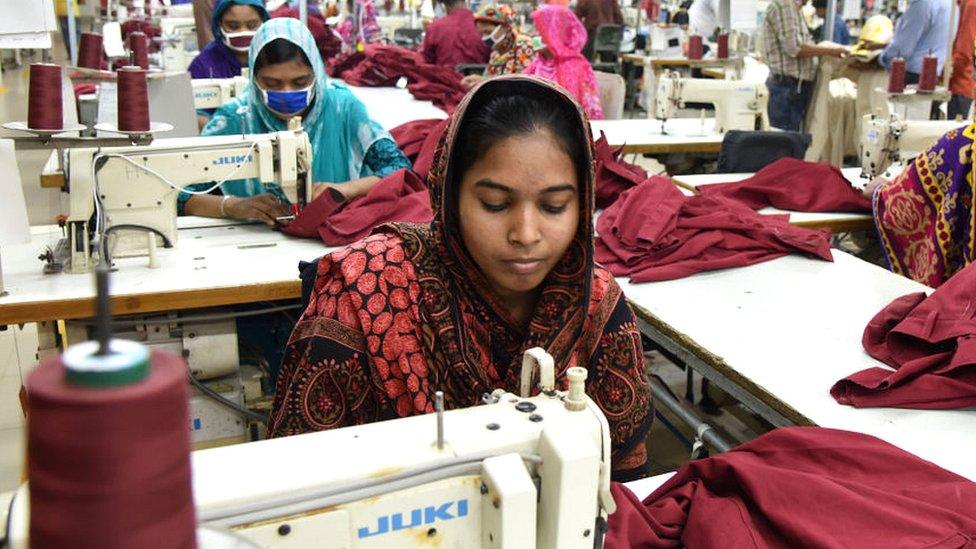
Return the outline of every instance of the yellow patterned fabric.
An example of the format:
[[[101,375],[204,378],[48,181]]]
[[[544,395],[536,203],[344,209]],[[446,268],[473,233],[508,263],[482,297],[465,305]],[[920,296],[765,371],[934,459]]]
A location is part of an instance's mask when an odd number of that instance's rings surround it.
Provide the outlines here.
[[[951,276],[973,261],[976,242],[976,211],[973,207],[974,185],[973,143],[976,138],[976,125],[972,124],[947,133],[934,145],[922,153],[898,177],[877,188],[873,198],[873,208],[876,226],[892,271],[933,287],[939,286]]]

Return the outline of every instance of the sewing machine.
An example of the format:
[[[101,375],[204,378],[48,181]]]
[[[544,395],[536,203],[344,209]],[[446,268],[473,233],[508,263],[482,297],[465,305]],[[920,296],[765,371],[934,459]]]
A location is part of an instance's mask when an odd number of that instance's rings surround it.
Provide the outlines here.
[[[241,95],[249,83],[246,67],[242,75],[231,78],[217,79],[192,79],[194,103],[194,109],[210,109],[217,108],[232,99]]]
[[[710,103],[715,105],[715,128],[718,133],[723,133],[729,130],[768,130],[769,124],[767,111],[768,93],[764,84],[729,80],[685,78],[675,71],[669,71],[658,79],[656,91],[654,117],[665,122],[674,116],[677,109],[683,108],[686,103]]]
[[[859,148],[859,156],[862,168],[862,177],[870,180],[884,173],[891,164],[909,160],[934,143],[943,135],[951,130],[960,128],[966,125],[965,121],[927,120],[903,120],[896,114],[892,113],[888,116],[873,115],[865,115],[862,122],[862,129]]]
[[[311,195],[312,149],[307,136],[300,128],[300,121],[292,119],[289,130],[267,134],[158,139],[144,146],[70,148],[62,156],[63,189],[69,194],[66,249],[62,245],[58,254],[68,260],[67,271],[73,273],[89,272],[93,265],[89,239],[94,232],[105,239],[113,257],[148,255],[152,266],[158,237],[163,245],[173,245],[177,242],[176,203],[180,188],[197,183],[213,184],[227,180],[256,178],[263,183],[274,183],[281,187],[291,203],[302,207]]]
[[[160,37],[156,39],[160,46],[159,54],[161,67],[167,71],[176,71],[185,72],[194,54],[187,54],[187,46],[191,47],[193,52],[196,48],[195,21],[193,17],[164,17],[159,20],[160,32]]]
[[[438,399],[436,413],[328,431],[192,452],[193,492],[200,527],[227,529],[259,547],[396,548],[414,546],[589,549],[602,546],[607,516],[616,509],[610,491],[610,438],[606,419],[595,403],[584,394],[585,368],[568,369],[569,392],[554,391],[553,359],[538,347],[525,353],[520,396],[500,390],[485,396],[485,405],[444,412]],[[29,495],[27,485],[20,488],[11,507],[9,539],[11,549],[27,548]],[[529,373],[539,366],[542,392],[528,399],[527,364]]]

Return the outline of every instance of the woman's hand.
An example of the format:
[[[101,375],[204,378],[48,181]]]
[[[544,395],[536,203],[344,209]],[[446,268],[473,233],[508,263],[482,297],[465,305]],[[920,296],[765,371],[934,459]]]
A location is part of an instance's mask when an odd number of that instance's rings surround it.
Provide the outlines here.
[[[329,189],[333,189],[341,194],[347,200],[351,200],[367,194],[381,178],[374,176],[370,176],[342,183],[334,183],[330,182],[313,184],[312,193],[312,200],[316,199],[324,192]]]
[[[882,177],[876,177],[864,188],[863,193],[868,199],[872,199],[875,191],[878,187],[888,183],[888,180]]]
[[[278,198],[271,194],[262,194],[256,196],[245,198],[231,196],[226,198],[222,210],[226,217],[237,219],[256,219],[270,226],[276,226],[277,218],[289,215],[289,210]]]

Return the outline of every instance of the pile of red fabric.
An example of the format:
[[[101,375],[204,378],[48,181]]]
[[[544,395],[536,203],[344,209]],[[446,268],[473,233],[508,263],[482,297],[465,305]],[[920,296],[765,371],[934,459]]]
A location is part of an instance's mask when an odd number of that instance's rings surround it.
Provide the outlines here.
[[[323,61],[327,63],[331,59],[340,53],[342,44],[341,40],[326,23],[321,14],[318,10],[308,10],[307,17],[307,26],[312,34]],[[291,8],[286,4],[270,13],[271,18],[287,17],[296,19],[300,19],[300,13],[298,8]]]
[[[594,143],[594,152],[596,167],[596,180],[595,184],[596,204],[597,209],[604,209],[611,205],[623,191],[640,183],[647,179],[647,172],[640,166],[626,162],[622,157],[622,146],[615,149],[610,147],[603,131]]]
[[[653,176],[641,184],[624,191],[616,201],[602,213],[597,222],[596,260],[617,276],[629,275],[633,283],[681,278],[702,271],[749,265],[797,252],[832,262],[828,231],[807,229],[791,226],[787,216],[760,215],[740,202],[723,197],[685,196],[667,177]]]
[[[813,427],[795,427],[776,430],[718,456],[690,462],[641,503],[624,485],[611,485],[618,510],[610,516],[605,545],[608,549],[651,547],[973,547],[976,542],[976,484],[876,438],[863,434]]]
[[[771,206],[779,209],[806,212],[871,212],[871,202],[861,192],[853,188],[837,167],[827,163],[814,163],[792,158],[782,158],[767,166],[751,177],[738,182],[703,185],[697,189],[700,194],[706,196],[722,196],[738,200],[755,209]]]
[[[121,24],[122,39],[124,44],[128,44],[128,37],[130,33],[139,31],[145,34],[149,42],[149,52],[158,52],[160,48],[159,42],[153,39],[161,36],[161,29],[145,19],[129,19]]]
[[[862,343],[868,354],[896,369],[871,368],[856,373],[836,383],[830,393],[839,403],[859,407],[890,407],[924,409],[950,409],[976,406],[976,264],[971,264],[950,278],[930,296],[922,292],[910,294],[896,299],[876,315],[865,328]]]
[[[330,60],[327,64],[327,71],[330,76],[342,79],[349,84],[357,86],[383,87],[395,85],[401,77],[406,77],[408,81],[407,88],[413,96],[419,100],[427,100],[450,113],[465,95],[467,91],[461,84],[462,75],[450,68],[426,63],[421,53],[400,47],[377,44],[370,44],[365,47],[365,51],[341,55]]]
[[[433,216],[428,192],[423,180],[415,173],[406,169],[397,171],[378,182],[365,196],[347,202],[338,192],[324,192],[304,208],[292,223],[283,228],[283,232],[300,237],[321,238],[326,245],[337,246],[352,243],[370,234],[373,228],[388,222],[429,223]]]
[[[406,123],[390,130],[391,135],[399,148],[411,162],[414,170],[422,179],[426,178],[432,164],[439,141],[446,128],[449,119],[424,119]]]

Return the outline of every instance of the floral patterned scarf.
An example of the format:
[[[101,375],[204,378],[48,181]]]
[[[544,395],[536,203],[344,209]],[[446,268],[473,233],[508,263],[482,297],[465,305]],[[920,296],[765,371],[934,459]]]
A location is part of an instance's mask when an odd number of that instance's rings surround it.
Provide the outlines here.
[[[898,177],[878,187],[873,196],[873,211],[878,232],[892,271],[932,287],[937,287],[958,271],[974,261],[976,240],[976,210],[973,206],[974,188],[973,142],[976,137],[976,123],[947,133],[934,145],[919,155]]]

